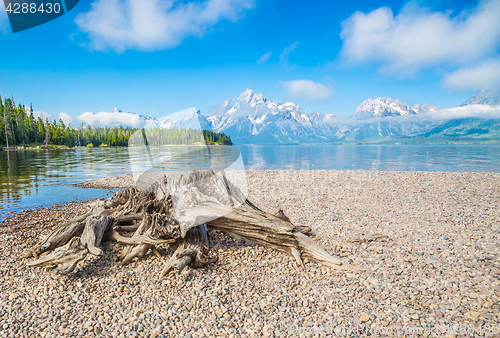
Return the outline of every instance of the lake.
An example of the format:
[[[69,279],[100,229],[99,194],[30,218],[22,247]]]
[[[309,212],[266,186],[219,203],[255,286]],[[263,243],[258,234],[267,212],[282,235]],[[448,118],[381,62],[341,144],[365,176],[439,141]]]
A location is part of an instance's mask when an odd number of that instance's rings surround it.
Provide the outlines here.
[[[87,148],[70,150],[30,151],[0,152],[0,220],[5,218],[10,212],[37,207],[43,207],[72,201],[107,196],[111,192],[101,189],[82,189],[71,184],[116,174],[150,170],[183,170],[212,168],[216,169],[279,170],[372,170],[417,171],[494,172],[500,172],[500,145],[282,145],[243,145],[230,147],[181,147]]]

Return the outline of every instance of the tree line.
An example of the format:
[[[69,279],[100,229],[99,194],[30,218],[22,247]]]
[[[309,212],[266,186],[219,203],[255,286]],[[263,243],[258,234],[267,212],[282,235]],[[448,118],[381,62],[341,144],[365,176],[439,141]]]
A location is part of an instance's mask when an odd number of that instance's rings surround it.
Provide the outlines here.
[[[167,129],[159,127],[155,127],[142,130],[133,134],[129,141],[129,145],[135,146],[140,145],[150,145],[154,146],[163,145],[173,145],[178,144],[189,145],[206,144],[211,145],[215,144],[232,145],[231,138],[223,133],[217,133],[207,130],[200,130],[189,128],[171,128]]]
[[[205,143],[211,145],[215,144],[232,145],[231,138],[223,133],[217,133],[206,130],[200,131],[189,128],[171,129],[156,128],[146,129],[132,128],[119,126],[111,128],[107,127],[95,127],[83,124],[77,128],[65,124],[62,119],[50,121],[48,117],[44,119],[40,116],[34,117],[32,105],[28,108],[20,104],[16,106],[13,99],[6,98],[2,101],[0,96],[0,145],[6,147],[42,145],[47,147],[51,145],[71,147],[80,146],[128,146],[129,142],[134,145],[153,145],[184,144],[189,145]]]

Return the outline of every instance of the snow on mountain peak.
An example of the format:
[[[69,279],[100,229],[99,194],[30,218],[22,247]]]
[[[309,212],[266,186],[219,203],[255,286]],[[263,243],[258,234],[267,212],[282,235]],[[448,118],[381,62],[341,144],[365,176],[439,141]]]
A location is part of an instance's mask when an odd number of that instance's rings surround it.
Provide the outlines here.
[[[399,99],[394,100],[388,97],[375,97],[363,101],[357,108],[353,116],[355,119],[364,119],[376,117],[401,116],[425,113],[438,110],[437,106],[429,106],[425,104],[421,105],[416,104],[411,106],[406,103],[402,103]]]
[[[172,114],[163,117],[158,119],[147,115],[143,115],[130,112],[125,112],[116,107],[108,112],[101,112],[97,113],[87,112],[77,118],[86,124],[98,126],[126,126],[136,128],[150,128],[155,127],[170,128],[174,127],[178,128],[207,129],[207,123],[201,111],[195,108],[191,108]]]
[[[361,102],[352,117],[338,117],[333,114],[327,114],[308,112],[292,102],[271,101],[250,89],[246,89],[236,98],[227,100],[208,117],[203,115],[200,110],[190,108],[158,119],[144,115],[124,112],[115,107],[111,112],[85,113],[79,119],[89,124],[102,125],[127,125],[139,128],[146,127],[205,129],[228,134],[236,144],[255,143],[300,143],[342,141],[342,140],[355,141],[369,140],[384,137],[398,137],[402,135],[412,135],[434,124],[440,113],[432,114],[439,108],[423,104],[410,105],[399,100],[388,97],[374,97]],[[482,90],[462,105],[500,105],[500,92]],[[430,113],[416,118],[398,118],[402,116],[423,114]]]
[[[301,142],[322,141],[331,131],[331,127],[323,122],[331,117],[323,114],[308,112],[291,102],[270,101],[261,94],[256,94],[252,89],[246,89],[238,98],[227,100],[212,115],[207,118],[215,132],[223,132],[232,136],[238,142],[252,141],[259,140],[257,143],[267,142],[274,143],[303,141]]]
[[[245,89],[240,95],[238,98],[239,101],[244,101],[249,102],[253,95],[255,94],[253,90],[251,89]]]
[[[497,91],[493,90],[482,90],[477,93],[470,99],[463,103],[461,106],[474,105],[472,104],[486,105],[495,106],[500,105],[500,92],[498,89]]]
[[[240,102],[245,102],[249,103],[253,107],[260,104],[267,102],[267,99],[261,94],[255,94],[255,92],[251,89],[246,89],[246,90],[242,92],[238,98],[236,100]],[[225,101],[227,102],[226,104],[230,101]]]

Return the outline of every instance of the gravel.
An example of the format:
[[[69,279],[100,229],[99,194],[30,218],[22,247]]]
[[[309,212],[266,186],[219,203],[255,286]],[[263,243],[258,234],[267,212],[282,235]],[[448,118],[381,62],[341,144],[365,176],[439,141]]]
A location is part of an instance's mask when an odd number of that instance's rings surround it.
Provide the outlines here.
[[[158,279],[163,263],[154,255],[122,267],[117,261],[121,248],[118,244],[106,243],[103,257],[88,257],[71,275],[61,276],[42,269],[27,268],[23,253],[56,225],[82,213],[87,209],[86,202],[22,211],[0,223],[0,337],[203,337],[226,336],[232,337],[365,336],[395,335],[396,330],[422,329],[418,336],[446,336],[461,333],[449,331],[463,329],[469,336],[486,335],[500,331],[500,241],[500,173],[482,173],[340,171],[247,171],[250,199],[262,209],[274,212],[281,208],[295,224],[311,226],[317,234],[312,237],[334,255],[366,269],[358,273],[333,270],[307,261],[305,271],[288,256],[263,247],[246,247],[215,230],[210,230],[211,250],[219,255],[219,262],[201,269],[187,269],[181,274]],[[130,185],[131,175],[84,183],[89,187],[115,188]],[[376,233],[387,235],[390,239],[359,243],[350,240]],[[167,259],[171,252],[167,247],[162,247]]]

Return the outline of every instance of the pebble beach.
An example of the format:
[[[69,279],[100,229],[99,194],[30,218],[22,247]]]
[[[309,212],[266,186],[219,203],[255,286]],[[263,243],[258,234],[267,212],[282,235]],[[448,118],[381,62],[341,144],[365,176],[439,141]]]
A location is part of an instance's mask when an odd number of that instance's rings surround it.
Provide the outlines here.
[[[293,258],[267,248],[245,245],[209,228],[211,252],[219,255],[219,261],[202,269],[185,269],[182,274],[158,277],[171,252],[167,246],[162,247],[163,260],[151,254],[145,259],[121,267],[118,260],[122,245],[105,242],[102,257],[88,256],[72,274],[62,276],[43,269],[27,267],[23,254],[55,226],[88,211],[87,201],[46,208],[26,210],[11,216],[0,223],[0,337],[357,337],[500,337],[500,173],[488,173],[349,171],[246,171],[249,199],[262,209],[274,213],[281,208],[294,224],[310,226],[313,230],[312,238],[332,254],[353,265],[363,268],[360,272],[330,269],[314,262],[306,262],[305,269],[297,266]],[[132,185],[132,175],[126,174],[83,183],[84,188],[122,188]],[[365,241],[374,233],[388,236],[376,241]]]

